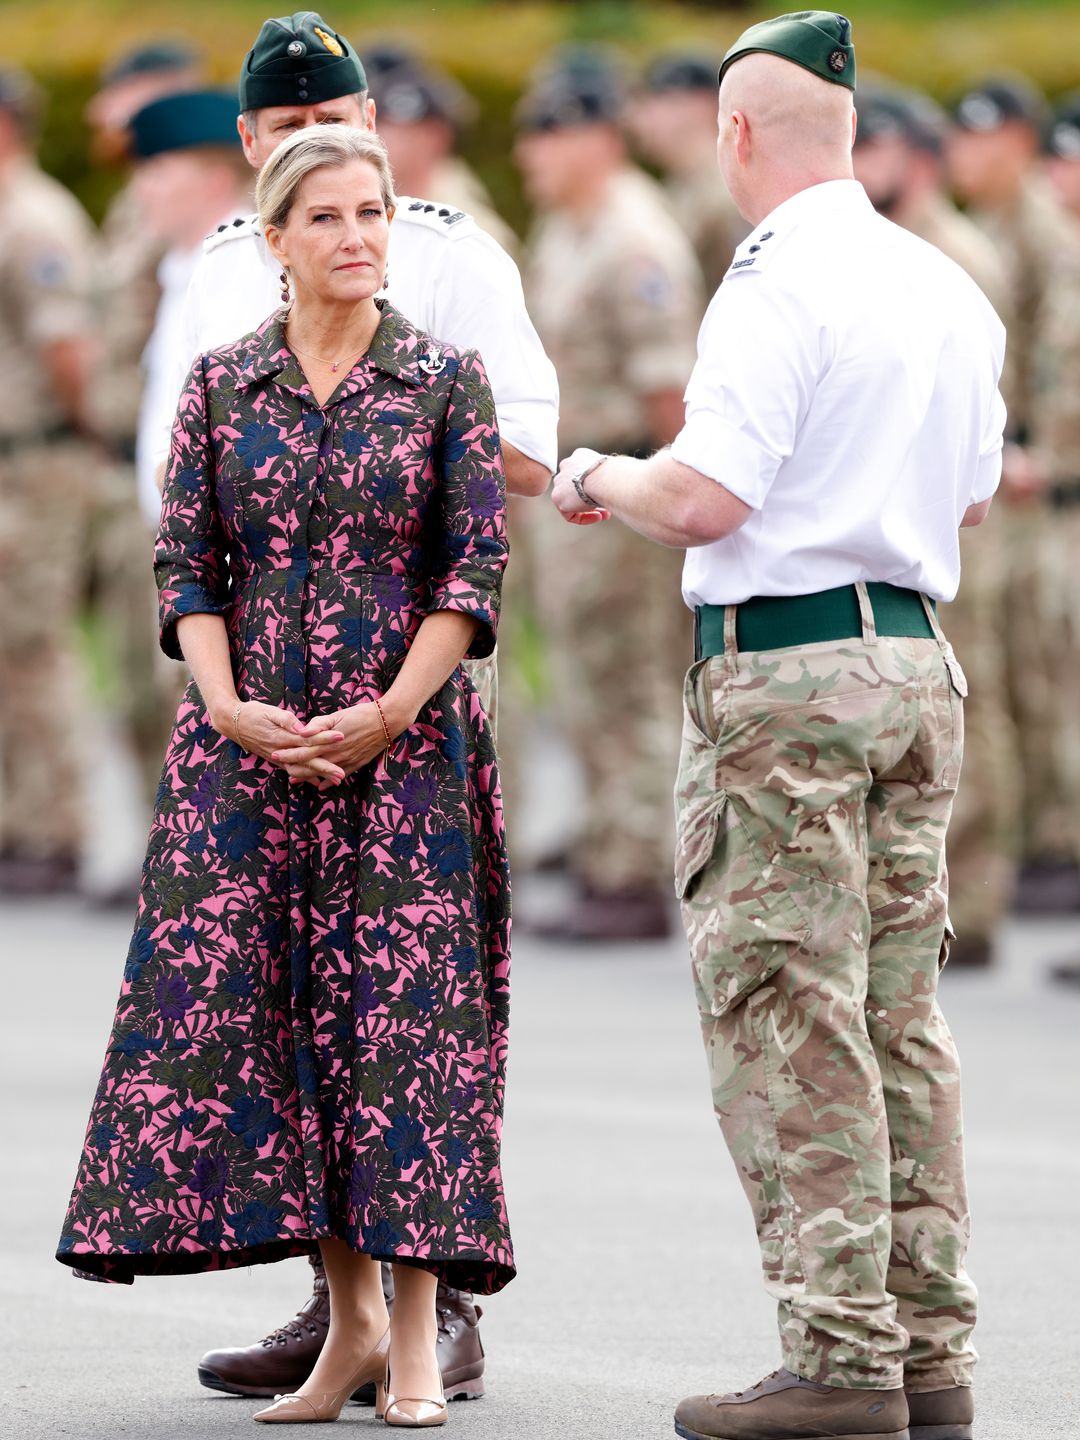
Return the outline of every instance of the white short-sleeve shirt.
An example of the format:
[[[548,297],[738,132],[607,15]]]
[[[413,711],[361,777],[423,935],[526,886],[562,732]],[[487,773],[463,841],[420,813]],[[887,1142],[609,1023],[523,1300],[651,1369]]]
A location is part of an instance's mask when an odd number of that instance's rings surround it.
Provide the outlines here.
[[[465,213],[448,206],[401,196],[390,230],[387,297],[408,319],[437,340],[480,351],[492,390],[501,438],[553,472],[557,465],[558,381],[528,314],[518,269],[511,257]],[[158,464],[167,457],[174,413],[187,371],[196,355],[232,342],[258,327],[281,304],[279,271],[260,233],[256,216],[232,222],[208,237],[185,300],[181,341],[175,352],[172,383],[166,390],[156,422]]]
[[[688,550],[682,583],[686,604],[736,604],[753,597],[809,594],[862,580],[890,582],[944,601],[954,598],[960,579],[958,528],[966,508],[993,495],[1000,479],[1005,408],[998,389],[1005,349],[1005,330],[988,300],[964,271],[934,247],[877,215],[858,182],[840,180],[809,187],[780,205],[741,244],[700,328],[697,363],[686,391],[686,423],[671,447],[672,457],[722,484],[753,510],[745,524],[727,539]]]

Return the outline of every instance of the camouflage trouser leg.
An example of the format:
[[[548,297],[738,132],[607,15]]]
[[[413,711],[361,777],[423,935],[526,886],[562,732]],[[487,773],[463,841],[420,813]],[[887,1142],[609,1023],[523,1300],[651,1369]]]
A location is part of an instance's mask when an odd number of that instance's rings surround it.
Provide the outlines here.
[[[556,712],[584,770],[587,805],[584,832],[577,848],[576,867],[582,878],[601,891],[663,887],[669,870],[671,846],[671,782],[678,754],[677,705],[681,678],[689,658],[691,627],[680,593],[681,553],[652,544],[622,525],[608,524],[586,528],[567,525],[551,505],[536,513],[537,605],[547,638]]]
[[[1080,801],[1069,773],[1067,754],[1077,717],[1066,709],[1072,673],[1080,661],[1070,650],[1068,590],[1077,559],[1067,551],[1062,516],[1045,505],[1008,508],[1008,587],[1005,626],[1010,702],[1018,736],[1022,791],[1022,858],[1078,859],[1076,810]]]
[[[79,747],[83,701],[81,677],[74,645],[80,555],[85,533],[90,455],[78,444],[32,447],[0,460],[0,847],[33,858],[67,858],[79,852],[83,827],[82,756]]]
[[[96,471],[95,501],[89,529],[87,558],[92,602],[103,623],[115,689],[109,705],[117,712],[142,775],[145,799],[152,804],[157,789],[168,740],[187,677],[186,667],[177,666],[161,653],[157,639],[157,597],[153,568],[154,535],[139,508],[133,468],[119,465],[101,465]]]
[[[970,1383],[975,1293],[963,1270],[968,1221],[961,1146],[958,1066],[934,993],[946,929],[944,838],[962,752],[962,708],[936,641],[883,639],[747,653],[700,662],[687,677],[677,812],[676,884],[682,900],[718,1118],[755,1215],[767,1289],[777,1298],[785,1365],[812,1380],[849,1387],[897,1388],[909,1370],[919,1388]]]
[[[947,847],[951,917],[961,940],[991,940],[1007,912],[1015,886],[1020,797],[1018,743],[1007,691],[1004,632],[1008,511],[997,508],[980,528],[961,532],[962,578],[957,600],[942,609],[942,622],[967,675],[971,691],[965,706],[965,765],[950,822]]]
[[[496,650],[484,658],[464,661],[465,667],[480,698],[486,712],[493,738],[496,736],[497,726],[498,682],[498,659]]]

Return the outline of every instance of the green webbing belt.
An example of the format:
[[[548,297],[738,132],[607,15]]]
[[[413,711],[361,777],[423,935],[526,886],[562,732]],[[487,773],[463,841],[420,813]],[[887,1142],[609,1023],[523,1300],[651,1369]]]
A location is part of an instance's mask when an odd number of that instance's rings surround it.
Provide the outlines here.
[[[738,651],[764,650],[862,637],[862,626],[857,591],[853,584],[809,595],[793,597],[756,597],[736,607],[736,634]],[[884,583],[869,582],[867,586],[878,635],[934,638],[934,633],[918,592]],[[696,652],[698,658],[724,653],[724,607],[705,605],[696,609]]]

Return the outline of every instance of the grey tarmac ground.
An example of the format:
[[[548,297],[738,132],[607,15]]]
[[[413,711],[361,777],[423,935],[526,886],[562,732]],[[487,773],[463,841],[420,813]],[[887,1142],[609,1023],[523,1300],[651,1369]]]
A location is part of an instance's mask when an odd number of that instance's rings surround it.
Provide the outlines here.
[[[514,1021],[505,1165],[521,1275],[484,1309],[490,1394],[479,1403],[454,1405],[446,1434],[465,1440],[634,1440],[670,1435],[672,1406],[684,1393],[749,1384],[776,1364],[770,1304],[758,1284],[751,1220],[713,1121],[682,944],[559,951],[520,935],[516,943]],[[0,1434],[19,1439],[113,1435],[149,1440],[251,1433],[255,1402],[215,1395],[196,1384],[195,1361],[211,1345],[250,1342],[290,1316],[306,1294],[307,1269],[302,1261],[216,1275],[137,1281],[133,1288],[79,1282],[52,1259],[109,1025],[129,931],[129,917],[93,911],[81,903],[22,903],[0,908],[5,980],[2,1047],[4,1121],[1,1298],[6,1331]],[[1000,966],[987,976],[945,972],[944,1000],[965,1059],[970,1168],[976,1229],[971,1265],[982,1292],[979,1440],[1047,1440],[1080,1434],[1080,1127],[1077,1122],[1080,991],[1050,987],[1046,961],[1080,946],[1077,923],[1010,925]],[[371,1411],[350,1405],[339,1424],[355,1435],[376,1433]],[[545,908],[550,892],[522,884],[519,910]]]

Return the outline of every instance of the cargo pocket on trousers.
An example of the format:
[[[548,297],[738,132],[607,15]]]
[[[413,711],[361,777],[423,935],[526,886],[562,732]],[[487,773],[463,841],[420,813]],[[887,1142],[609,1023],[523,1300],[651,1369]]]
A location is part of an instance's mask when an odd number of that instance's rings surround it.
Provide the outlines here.
[[[810,883],[807,878],[768,859],[749,843],[728,796],[720,792],[687,807],[680,815],[676,854],[676,891],[682,903],[683,921],[689,943],[698,1008],[703,1016],[721,1017],[778,970],[786,960],[809,941],[810,930],[792,892]]]
[[[957,937],[949,915],[946,915],[944,930],[939,952],[938,965],[939,974],[948,962],[952,947]]]

